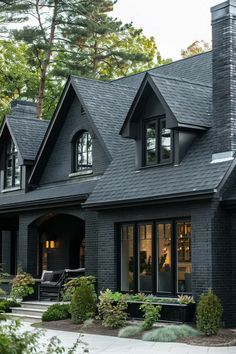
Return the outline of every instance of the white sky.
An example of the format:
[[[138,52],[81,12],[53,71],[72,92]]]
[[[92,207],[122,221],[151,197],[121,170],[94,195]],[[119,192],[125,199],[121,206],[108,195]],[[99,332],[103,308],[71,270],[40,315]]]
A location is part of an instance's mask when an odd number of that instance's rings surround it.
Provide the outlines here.
[[[211,43],[211,22],[210,7],[223,2],[223,0],[118,0],[114,10],[113,15],[124,22],[132,22],[137,27],[143,28],[145,36],[154,36],[159,50],[163,58],[179,59],[181,50],[186,48],[196,40],[204,40]]]

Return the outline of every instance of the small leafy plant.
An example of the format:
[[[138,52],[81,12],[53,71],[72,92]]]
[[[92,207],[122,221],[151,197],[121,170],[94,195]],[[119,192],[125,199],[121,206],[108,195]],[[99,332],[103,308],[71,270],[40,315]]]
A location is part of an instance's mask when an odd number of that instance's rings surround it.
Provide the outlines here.
[[[34,293],[34,289],[33,286],[35,283],[34,278],[29,274],[25,272],[20,268],[18,268],[18,273],[14,279],[12,281],[11,297],[15,300],[17,299],[21,299],[25,297]]]
[[[56,337],[52,337],[47,345],[44,340],[43,342],[44,333],[42,330],[38,330],[22,331],[20,321],[10,321],[5,322],[3,318],[0,322],[0,353],[5,354],[11,354],[15,353],[20,354],[29,354],[33,353],[42,354],[54,354],[58,353],[63,354],[76,354],[78,348],[82,349],[81,353],[89,353],[87,343],[82,342],[82,336],[80,335],[76,342],[67,350],[63,347],[61,341]]]
[[[195,302],[193,296],[190,296],[181,294],[181,295],[178,296],[178,301],[180,304],[184,304],[186,305],[191,304],[195,304]]]
[[[148,303],[146,304],[142,304],[140,307],[140,311],[141,309],[144,313],[144,321],[142,327],[144,330],[148,330],[152,328],[153,324],[159,320],[161,315],[161,306],[159,305],[155,305]]]
[[[217,334],[222,325],[222,319],[223,309],[221,305],[218,297],[213,293],[212,289],[208,289],[208,291],[206,294],[202,294],[200,298],[199,304],[197,305],[196,314],[196,320],[198,330],[209,336],[212,335]]]
[[[71,317],[73,322],[77,324],[81,324],[87,319],[95,317],[97,297],[95,289],[95,278],[91,276],[86,277],[81,277],[77,279],[78,283],[78,287],[74,288],[70,307]]]
[[[55,304],[51,306],[43,313],[42,318],[43,321],[55,321],[67,319],[71,317],[70,314],[69,309],[70,311],[69,304]]]
[[[100,293],[99,299],[98,310],[99,316],[102,320],[102,325],[106,327],[114,328],[118,328],[123,326],[127,318],[127,312],[126,312],[128,304],[127,303],[124,296],[121,293],[118,297],[118,295],[115,296],[116,300],[115,301],[112,293],[111,290],[107,289],[106,291]]]
[[[0,312],[3,313],[7,313],[11,312],[11,307],[20,307],[19,303],[16,302],[12,300],[1,300],[0,303]]]

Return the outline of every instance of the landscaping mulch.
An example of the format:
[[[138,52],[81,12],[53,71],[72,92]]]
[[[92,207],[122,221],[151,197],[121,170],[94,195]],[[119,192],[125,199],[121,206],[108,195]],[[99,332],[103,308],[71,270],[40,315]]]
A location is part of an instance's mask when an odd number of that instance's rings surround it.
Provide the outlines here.
[[[236,332],[235,330],[227,329],[221,329],[217,335],[210,336],[206,336],[202,335],[197,337],[190,337],[178,340],[178,342],[192,345],[201,346],[217,347],[228,346],[236,346]]]
[[[71,320],[59,320],[61,321],[57,321],[43,322],[39,324],[35,324],[35,326],[48,329],[58,330],[83,333],[100,335],[113,336],[117,337],[118,335],[119,329],[112,329],[104,327],[102,325],[100,320],[94,320],[92,324],[90,324],[87,326],[74,324]]]
[[[74,324],[71,320],[62,320],[58,321],[54,321],[38,323],[34,324],[35,327],[38,327],[48,329],[76,332],[99,335],[112,336],[118,337],[119,329],[112,329],[103,327],[100,320],[95,320],[87,326]],[[182,339],[177,340],[177,342],[191,345],[202,346],[216,347],[229,346],[236,346],[236,330],[226,329],[221,329],[217,335],[211,336],[206,336],[202,335],[197,337],[190,337]],[[141,335],[136,337],[133,337],[133,339],[141,339]],[[161,323],[159,326],[160,327],[164,326]]]

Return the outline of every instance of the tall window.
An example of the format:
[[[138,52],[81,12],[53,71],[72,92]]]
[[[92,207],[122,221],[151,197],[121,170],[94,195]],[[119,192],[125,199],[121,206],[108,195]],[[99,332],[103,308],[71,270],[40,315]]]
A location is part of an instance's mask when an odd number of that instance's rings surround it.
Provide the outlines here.
[[[16,187],[20,186],[21,180],[21,171],[18,158],[18,152],[16,147],[12,139],[10,139],[7,144],[6,151],[6,158],[5,179],[5,187],[8,188]]]
[[[75,153],[74,160],[74,172],[77,172],[87,170],[92,170],[92,138],[90,134],[86,131],[82,131],[77,137],[74,142],[74,155]]]
[[[156,118],[151,120],[146,121],[144,124],[144,165],[148,166],[167,163],[171,162],[172,158],[172,137],[171,130],[166,128],[166,119],[163,117]]]
[[[121,224],[121,260],[120,264],[121,282],[121,291],[148,292],[173,295],[192,292],[191,279],[192,272],[191,253],[191,221],[185,221],[173,220],[162,222],[154,220],[145,223]]]

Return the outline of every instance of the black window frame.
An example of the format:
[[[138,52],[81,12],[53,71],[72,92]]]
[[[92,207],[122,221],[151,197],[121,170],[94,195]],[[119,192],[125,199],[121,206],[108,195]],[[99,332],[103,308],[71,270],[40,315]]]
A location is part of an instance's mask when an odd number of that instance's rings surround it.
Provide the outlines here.
[[[5,160],[4,179],[4,188],[7,189],[17,188],[21,188],[22,178],[22,170],[20,165],[19,164],[19,153],[13,140],[10,138],[7,142],[5,150]],[[9,186],[8,181],[8,163],[11,159],[12,165],[12,169],[11,167],[12,172],[11,177],[11,182]],[[19,183],[16,184],[16,170],[19,166]],[[18,160],[18,166],[16,166],[16,160]],[[7,150],[10,145],[10,151]]]
[[[117,252],[117,287],[119,292],[126,293],[134,294],[140,292],[138,288],[139,266],[138,262],[139,244],[139,238],[138,229],[139,225],[148,224],[152,224],[152,289],[149,291],[141,291],[147,294],[153,294],[158,296],[175,297],[184,293],[178,291],[178,258],[177,254],[178,250],[178,245],[177,224],[182,222],[185,223],[190,223],[192,228],[191,217],[187,217],[175,218],[168,218],[140,220],[120,222],[115,225],[116,230],[115,232]],[[156,224],[171,224],[171,261],[172,267],[171,292],[157,291],[158,284],[157,283],[158,266],[157,245],[157,231]],[[133,267],[134,271],[134,291],[121,291],[121,259],[122,255],[121,248],[121,232],[122,226],[132,225],[134,229],[133,247],[134,253],[133,261],[134,261]],[[192,295],[192,292],[184,292],[185,295]]]
[[[80,173],[87,172],[92,172],[93,168],[93,139],[91,133],[86,130],[80,130],[74,137],[72,141],[72,173],[77,173],[82,172]],[[82,165],[78,163],[78,156],[79,154],[83,154],[83,152],[79,152],[79,144],[82,138],[85,134],[87,135],[87,139],[86,146],[87,144],[86,151],[87,156],[86,159],[86,163]],[[88,136],[90,137],[91,141],[91,150],[89,150],[88,145]],[[92,159],[92,164],[89,164],[89,153],[91,153]]]
[[[170,144],[171,148],[170,153],[170,157],[167,161],[167,159],[163,159],[162,156],[161,152],[163,148],[161,143],[162,141],[161,123],[164,121],[166,122],[166,116],[164,115],[159,115],[161,116],[156,116],[143,119],[142,130],[142,166],[144,167],[148,167],[164,165],[171,164],[173,163],[174,147],[173,136],[173,132],[172,130],[168,128],[170,131]],[[147,125],[153,123],[155,123],[156,129],[156,137],[155,135],[156,143],[156,159],[155,161],[151,163],[147,161]]]

